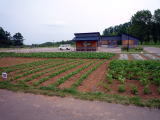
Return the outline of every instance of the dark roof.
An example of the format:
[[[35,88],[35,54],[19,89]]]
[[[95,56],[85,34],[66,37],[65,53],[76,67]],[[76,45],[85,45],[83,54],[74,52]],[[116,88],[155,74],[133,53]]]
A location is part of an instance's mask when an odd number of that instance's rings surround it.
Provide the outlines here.
[[[121,40],[121,36],[101,36],[101,40]]]
[[[128,34],[122,34],[122,40],[126,40],[131,39],[129,40],[134,40],[138,41],[139,39],[138,38]]]
[[[139,38],[132,35],[126,33],[122,33],[121,36],[124,35],[132,37],[136,39],[140,39]]]
[[[100,40],[100,33],[98,32],[92,32],[90,33],[77,33],[73,34],[76,36],[72,39],[75,41],[87,41],[85,40],[89,41],[93,41],[91,40],[96,41]]]

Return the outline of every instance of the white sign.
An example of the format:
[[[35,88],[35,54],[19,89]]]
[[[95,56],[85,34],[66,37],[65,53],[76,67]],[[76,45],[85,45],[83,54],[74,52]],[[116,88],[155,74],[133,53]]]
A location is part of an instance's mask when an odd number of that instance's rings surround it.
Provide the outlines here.
[[[2,73],[2,78],[5,79],[7,79],[7,73],[5,72]]]

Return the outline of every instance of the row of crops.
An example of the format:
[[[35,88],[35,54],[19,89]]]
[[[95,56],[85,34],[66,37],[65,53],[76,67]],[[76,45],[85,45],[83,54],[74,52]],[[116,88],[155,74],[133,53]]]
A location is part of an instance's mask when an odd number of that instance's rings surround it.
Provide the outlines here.
[[[33,87],[43,89],[55,89],[59,88],[60,85],[64,83],[71,78],[77,74],[82,72],[82,71],[86,70],[87,71],[83,74],[77,79],[75,79],[74,83],[71,85],[69,89],[73,89],[76,90],[78,86],[80,86],[85,79],[102,64],[107,60],[93,59],[65,59],[67,60],[61,59],[46,59],[48,60],[43,60],[30,63],[25,63],[17,65],[15,65],[7,67],[1,67],[1,72],[4,71],[8,73],[8,81],[13,84],[22,84]],[[62,74],[64,74],[63,76],[59,76]],[[57,78],[55,81],[54,78],[57,77]]]
[[[0,57],[5,57],[9,56],[12,57],[10,56],[15,57],[31,57],[46,58],[82,58],[93,59],[91,58],[100,59],[108,59],[114,56],[116,54],[111,53],[97,52],[49,52],[45,53],[43,52],[41,53],[0,53]]]
[[[125,86],[127,84],[127,80],[134,80],[139,82],[142,87],[143,85],[143,93],[146,94],[151,94],[152,92],[150,88],[150,85],[154,85],[159,93],[160,95],[160,62],[158,61],[144,61],[138,60],[136,61],[118,60],[114,60],[110,62],[108,69],[108,73],[106,76],[109,84],[112,84],[114,81],[115,80],[119,81],[121,85],[119,86],[118,91],[120,92],[124,92],[126,91]],[[131,93],[136,94],[138,94],[138,86],[134,85],[132,85],[131,88]]]

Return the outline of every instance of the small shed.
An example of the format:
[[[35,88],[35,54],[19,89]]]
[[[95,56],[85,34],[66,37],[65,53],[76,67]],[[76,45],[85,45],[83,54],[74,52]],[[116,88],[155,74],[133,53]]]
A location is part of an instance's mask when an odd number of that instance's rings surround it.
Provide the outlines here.
[[[73,34],[76,36],[72,39],[76,42],[76,51],[96,51],[98,48],[99,43],[100,39],[100,33],[98,32],[92,32],[90,33],[77,33]]]

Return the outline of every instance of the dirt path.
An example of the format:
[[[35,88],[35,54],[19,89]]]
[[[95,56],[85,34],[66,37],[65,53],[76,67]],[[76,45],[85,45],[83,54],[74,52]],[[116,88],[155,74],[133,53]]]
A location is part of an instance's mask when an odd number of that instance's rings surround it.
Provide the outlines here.
[[[29,94],[21,93],[16,93],[5,90],[0,90],[0,120],[159,120],[160,116],[160,110],[131,106],[124,106],[124,105],[108,103],[96,101],[89,101],[79,100],[67,97],[63,98],[57,97],[50,97],[46,96]]]

